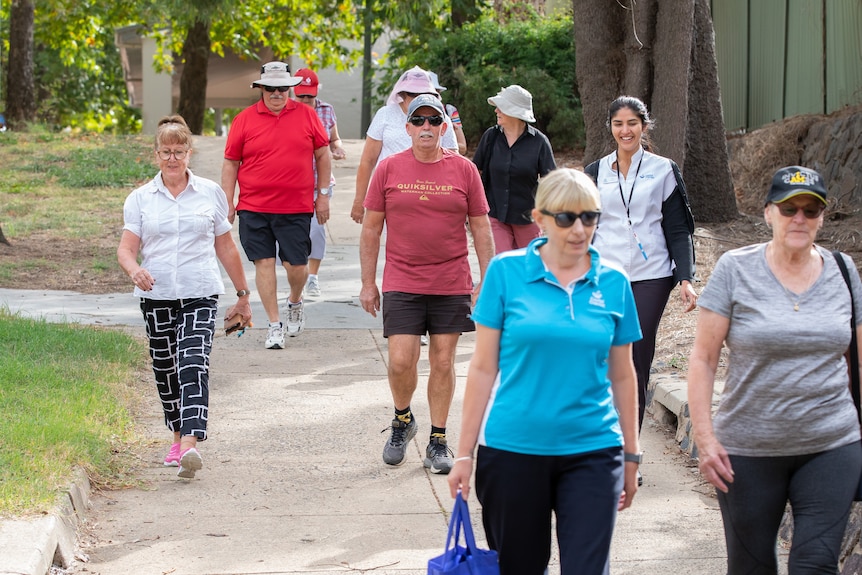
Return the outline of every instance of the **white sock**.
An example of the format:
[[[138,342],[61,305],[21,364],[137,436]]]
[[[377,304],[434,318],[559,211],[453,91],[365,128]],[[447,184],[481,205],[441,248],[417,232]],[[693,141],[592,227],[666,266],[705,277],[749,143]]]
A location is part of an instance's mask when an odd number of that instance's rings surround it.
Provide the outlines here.
[[[313,278],[316,279],[318,278],[318,275],[316,274],[309,274],[308,278],[309,280]]]
[[[282,323],[279,321],[277,322],[269,322],[269,327],[282,327]]]

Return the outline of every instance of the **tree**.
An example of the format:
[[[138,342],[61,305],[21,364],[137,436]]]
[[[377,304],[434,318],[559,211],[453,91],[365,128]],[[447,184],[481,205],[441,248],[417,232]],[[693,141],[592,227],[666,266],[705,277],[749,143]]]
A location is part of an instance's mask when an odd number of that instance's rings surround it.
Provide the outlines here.
[[[708,0],[630,0],[625,5],[621,2],[581,2],[573,0],[573,20],[577,61],[576,73],[583,109],[587,140],[585,163],[596,159],[607,152],[610,143],[606,117],[608,104],[619,95],[631,95],[643,99],[657,123],[651,133],[659,152],[675,160],[683,171],[695,218],[702,221],[727,221],[737,216],[723,123],[713,32]]]
[[[6,118],[9,129],[22,130],[35,119],[36,105],[34,67],[34,30],[35,8],[32,0],[12,0],[10,14],[10,29],[6,89]]]
[[[314,67],[333,66],[337,69],[346,69],[357,60],[359,52],[344,47],[344,40],[356,40],[361,37],[359,20],[351,2],[339,0],[201,0],[191,3],[181,0],[162,0],[143,4],[141,19],[158,39],[161,58],[155,67],[166,70],[172,70],[171,54],[179,54],[183,66],[180,82],[180,100],[177,111],[185,118],[193,133],[200,134],[203,124],[207,83],[206,69],[211,52],[223,56],[226,48],[253,61],[258,59],[261,48],[271,48],[276,58],[281,59],[296,56]]]

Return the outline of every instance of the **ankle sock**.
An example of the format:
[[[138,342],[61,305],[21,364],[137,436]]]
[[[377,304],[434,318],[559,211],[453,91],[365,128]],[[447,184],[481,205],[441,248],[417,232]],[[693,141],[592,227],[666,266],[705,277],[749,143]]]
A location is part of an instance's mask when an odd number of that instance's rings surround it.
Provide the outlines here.
[[[440,427],[432,426],[431,428],[430,439],[439,438],[446,438],[446,427]]]
[[[403,410],[395,409],[395,415],[396,419],[408,424],[412,421],[413,416],[409,406]]]

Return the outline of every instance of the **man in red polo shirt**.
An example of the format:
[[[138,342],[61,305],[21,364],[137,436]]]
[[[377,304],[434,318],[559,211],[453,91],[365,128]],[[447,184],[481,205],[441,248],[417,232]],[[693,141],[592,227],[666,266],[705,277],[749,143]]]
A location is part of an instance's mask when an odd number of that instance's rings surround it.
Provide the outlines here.
[[[311,218],[315,212],[319,223],[324,224],[329,218],[329,197],[321,194],[315,199],[313,190],[328,188],[331,174],[331,156],[328,136],[314,110],[289,98],[289,88],[298,84],[302,78],[291,76],[287,63],[271,62],[262,66],[260,79],[250,86],[260,90],[261,100],[239,113],[232,122],[226,144],[221,183],[228,200],[230,222],[238,213],[240,239],[247,256],[254,263],[256,286],[269,321],[269,329],[265,345],[266,349],[283,349],[285,327],[280,320],[277,296],[276,255],[286,270],[290,291],[287,302],[287,334],[292,337],[302,332],[305,320],[301,294],[308,277],[308,259],[311,249],[309,234]],[[234,197],[239,182],[239,198],[235,206]],[[317,163],[317,182],[315,176],[312,159]]]

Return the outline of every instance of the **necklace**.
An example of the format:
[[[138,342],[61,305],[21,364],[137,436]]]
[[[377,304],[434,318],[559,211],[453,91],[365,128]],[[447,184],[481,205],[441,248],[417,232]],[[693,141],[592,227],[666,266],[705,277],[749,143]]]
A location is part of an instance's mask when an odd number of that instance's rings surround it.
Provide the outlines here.
[[[801,297],[811,285],[817,265],[811,265],[811,260],[809,256],[808,267],[811,268],[806,282],[803,289],[794,298],[794,295],[784,284],[778,277],[776,273],[778,266],[773,251],[768,249],[766,254],[771,254],[773,262],[773,274],[784,291],[786,296],[793,305],[793,311],[798,312],[800,308]],[[773,248],[770,243],[769,248]]]

